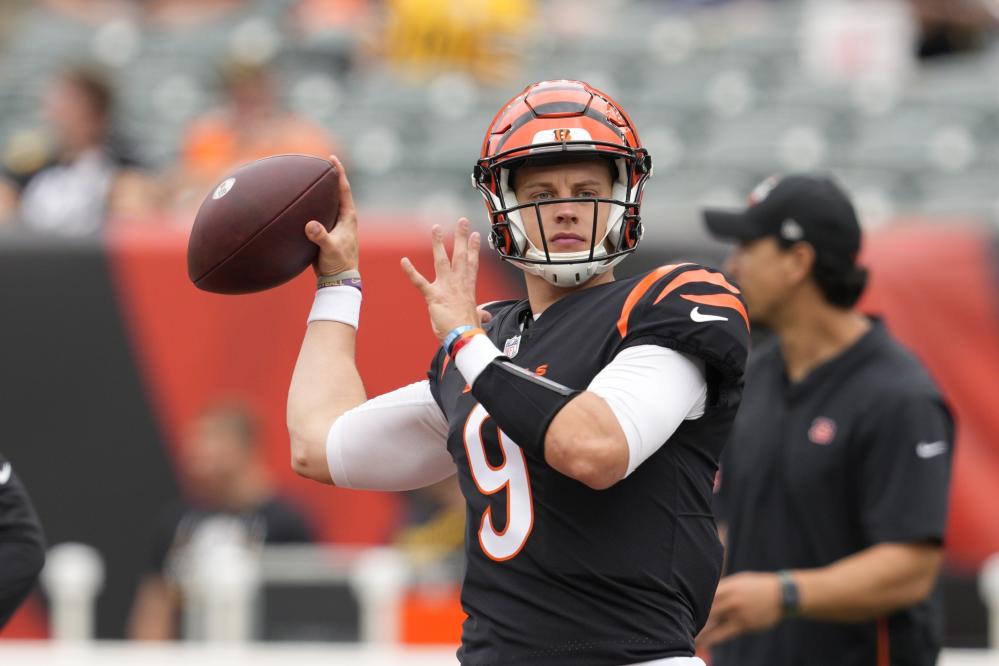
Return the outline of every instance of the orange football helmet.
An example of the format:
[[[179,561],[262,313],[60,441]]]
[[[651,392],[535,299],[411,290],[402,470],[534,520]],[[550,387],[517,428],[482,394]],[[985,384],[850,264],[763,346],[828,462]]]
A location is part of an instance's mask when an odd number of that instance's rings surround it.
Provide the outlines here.
[[[489,126],[472,177],[474,186],[482,193],[491,221],[490,245],[506,260],[559,286],[575,286],[613,267],[636,248],[642,236],[640,208],[644,185],[652,173],[652,161],[628,115],[612,98],[584,82],[569,80],[549,80],[529,85],[502,108]],[[616,174],[611,198],[548,199],[524,203],[518,202],[510,183],[511,170],[525,164],[546,164],[595,159],[609,159]],[[533,206],[541,225],[540,206],[566,201],[593,203],[593,225],[590,249],[576,252],[551,253],[541,229],[542,248],[537,248],[528,238],[520,211]],[[610,204],[606,232],[602,238],[597,238],[598,203]]]

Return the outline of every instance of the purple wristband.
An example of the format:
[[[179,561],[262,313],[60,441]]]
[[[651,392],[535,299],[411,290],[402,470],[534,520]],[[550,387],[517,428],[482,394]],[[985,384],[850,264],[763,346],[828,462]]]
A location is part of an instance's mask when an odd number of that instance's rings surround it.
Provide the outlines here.
[[[317,286],[320,289],[328,287],[343,286],[352,287],[363,292],[361,278],[344,278],[325,281],[321,279],[318,281]]]

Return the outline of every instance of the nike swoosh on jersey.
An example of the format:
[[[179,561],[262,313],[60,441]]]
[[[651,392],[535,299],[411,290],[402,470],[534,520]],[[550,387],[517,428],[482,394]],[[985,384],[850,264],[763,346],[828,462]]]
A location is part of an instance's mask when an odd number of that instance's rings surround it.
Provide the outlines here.
[[[712,321],[728,321],[727,317],[715,315],[703,314],[699,312],[699,307],[695,306],[690,312],[690,316],[693,321],[700,323]]]
[[[5,485],[9,480],[11,476],[12,472],[12,465],[8,462],[3,465],[0,469],[0,485]]]
[[[921,442],[916,445],[916,454],[921,458],[926,459],[931,458],[944,453],[948,450],[948,442],[941,440],[931,442]]]

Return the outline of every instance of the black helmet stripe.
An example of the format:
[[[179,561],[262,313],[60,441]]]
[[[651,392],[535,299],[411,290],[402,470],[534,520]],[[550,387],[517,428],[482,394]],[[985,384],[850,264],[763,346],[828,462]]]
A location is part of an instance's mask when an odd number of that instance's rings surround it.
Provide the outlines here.
[[[535,110],[526,112],[514,120],[497,145],[494,152],[497,153],[502,152],[504,146],[512,134],[523,125],[538,118],[536,114],[548,114],[569,113],[578,111],[579,104],[572,102],[551,102],[546,104],[539,105]],[[606,115],[595,110],[588,104],[581,114],[600,122],[614,131],[623,141],[625,138],[620,128],[608,120]]]

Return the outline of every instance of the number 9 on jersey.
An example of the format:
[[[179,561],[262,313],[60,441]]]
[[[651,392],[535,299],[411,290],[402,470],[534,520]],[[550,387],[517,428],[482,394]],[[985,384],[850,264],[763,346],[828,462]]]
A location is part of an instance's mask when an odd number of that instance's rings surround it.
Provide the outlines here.
[[[477,403],[469,415],[464,428],[463,439],[472,477],[480,493],[488,497],[505,490],[507,503],[506,524],[502,531],[497,531],[493,523],[491,508],[487,506],[482,515],[478,536],[482,551],[494,561],[503,561],[513,558],[522,550],[532,530],[534,517],[529,476],[525,457],[520,447],[512,441],[494,424],[483,406]],[[484,436],[494,435],[491,431],[482,432],[488,420],[492,427],[503,455],[503,463],[494,467],[486,458]]]

